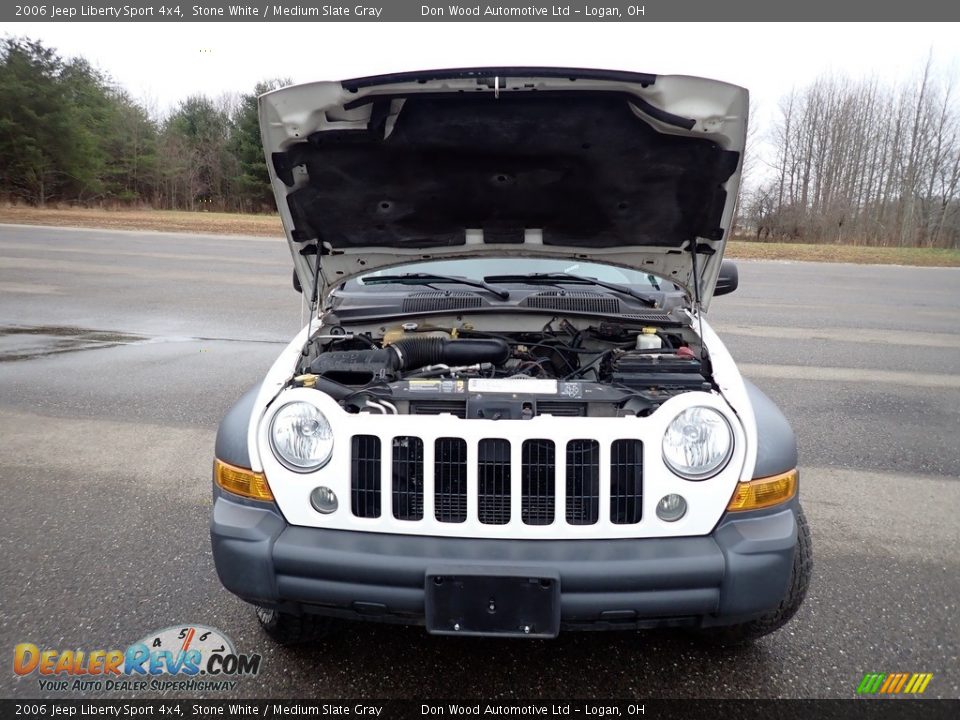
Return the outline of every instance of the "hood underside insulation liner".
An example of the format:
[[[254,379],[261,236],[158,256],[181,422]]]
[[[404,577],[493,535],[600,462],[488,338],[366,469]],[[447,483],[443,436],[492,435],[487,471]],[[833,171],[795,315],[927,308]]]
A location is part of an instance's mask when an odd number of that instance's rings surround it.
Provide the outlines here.
[[[740,153],[725,150],[709,139],[660,133],[643,120],[626,93],[557,91],[473,95],[465,94],[407,96],[390,134],[385,137],[385,103],[371,102],[371,120],[366,129],[320,131],[272,158],[279,177],[289,186],[293,184],[292,167],[305,166],[309,182],[287,195],[297,242],[319,240],[335,248],[390,247],[417,249],[464,245],[468,229],[483,229],[486,243],[524,243],[525,229],[541,229],[544,245],[607,248],[625,246],[677,247],[697,237],[719,240],[726,193],[722,186],[736,170]]]

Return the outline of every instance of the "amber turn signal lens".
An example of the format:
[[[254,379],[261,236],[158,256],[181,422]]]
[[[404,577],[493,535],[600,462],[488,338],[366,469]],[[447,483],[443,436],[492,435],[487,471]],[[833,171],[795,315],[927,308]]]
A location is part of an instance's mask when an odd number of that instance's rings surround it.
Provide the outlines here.
[[[221,488],[231,493],[251,499],[265,501],[273,501],[273,496],[264,474],[247,469],[231,465],[215,459],[214,468],[214,476],[216,484]]]
[[[793,498],[796,493],[798,481],[798,471],[795,469],[779,475],[738,483],[734,493],[727,507],[727,511],[742,511],[766,508],[783,503]]]

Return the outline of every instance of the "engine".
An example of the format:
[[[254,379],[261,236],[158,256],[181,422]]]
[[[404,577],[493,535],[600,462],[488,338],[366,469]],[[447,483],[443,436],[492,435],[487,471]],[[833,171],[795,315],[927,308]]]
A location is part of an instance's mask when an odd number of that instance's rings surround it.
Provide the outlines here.
[[[343,331],[315,337],[313,352],[308,352],[293,384],[316,388],[337,400],[347,411],[407,414],[451,414],[461,418],[526,419],[544,414],[567,416],[621,416],[650,414],[666,399],[684,391],[712,389],[708,360],[685,328],[625,327],[608,323],[578,329],[564,322],[557,331],[550,324],[540,332],[484,332],[465,326],[454,328],[417,327],[413,324],[388,330],[377,339],[373,334]]]

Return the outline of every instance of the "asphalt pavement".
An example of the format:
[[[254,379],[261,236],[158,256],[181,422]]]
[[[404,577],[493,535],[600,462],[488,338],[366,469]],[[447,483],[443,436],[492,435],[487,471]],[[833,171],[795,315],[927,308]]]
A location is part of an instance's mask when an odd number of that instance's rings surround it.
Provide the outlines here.
[[[217,627],[232,638],[239,651],[263,654],[262,673],[219,697],[476,697],[481,698],[852,697],[864,673],[933,672],[926,696],[960,698],[960,284],[960,269],[784,262],[741,262],[738,292],[715,299],[708,316],[744,370],[787,413],[799,438],[802,469],[801,496],[813,532],[815,571],[807,601],[790,625],[747,648],[718,650],[684,634],[669,632],[564,634],[555,641],[504,641],[430,637],[420,628],[358,624],[313,647],[278,649],[260,632],[251,609],[219,586],[207,537],[213,439],[220,416],[261,375],[304,321],[301,297],[291,289],[289,252],[283,239],[53,228],[0,225],[0,545],[0,697],[77,697],[69,693],[39,690],[36,675],[18,678],[11,671],[13,647],[26,641],[48,648],[121,649],[155,629],[191,622]],[[129,691],[106,696],[143,696]]]

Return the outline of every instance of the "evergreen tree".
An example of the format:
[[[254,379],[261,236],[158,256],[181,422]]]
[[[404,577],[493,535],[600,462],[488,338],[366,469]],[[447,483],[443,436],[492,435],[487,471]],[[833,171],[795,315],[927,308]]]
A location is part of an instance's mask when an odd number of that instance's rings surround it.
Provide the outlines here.
[[[289,80],[260,81],[255,87],[252,94],[246,94],[241,97],[240,106],[234,118],[234,130],[231,148],[239,164],[239,174],[236,179],[236,191],[241,210],[251,212],[260,212],[266,210],[275,210],[275,203],[270,184],[268,172],[261,140],[258,115],[258,96],[284,85],[290,84]]]

